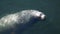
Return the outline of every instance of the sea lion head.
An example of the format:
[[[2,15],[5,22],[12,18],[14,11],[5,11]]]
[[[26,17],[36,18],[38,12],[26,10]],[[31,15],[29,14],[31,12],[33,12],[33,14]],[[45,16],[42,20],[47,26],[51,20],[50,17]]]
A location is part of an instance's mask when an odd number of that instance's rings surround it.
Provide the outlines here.
[[[46,15],[42,12],[37,10],[30,10],[33,11],[32,13],[36,19],[37,18],[39,20],[45,20],[46,19]]]

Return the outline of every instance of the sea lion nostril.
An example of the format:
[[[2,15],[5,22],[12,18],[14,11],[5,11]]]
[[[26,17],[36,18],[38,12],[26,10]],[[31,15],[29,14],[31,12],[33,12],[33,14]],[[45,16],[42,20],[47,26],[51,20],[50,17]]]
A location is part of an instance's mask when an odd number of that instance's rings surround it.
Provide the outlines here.
[[[46,20],[46,16],[44,16],[44,19],[41,20],[45,21]]]

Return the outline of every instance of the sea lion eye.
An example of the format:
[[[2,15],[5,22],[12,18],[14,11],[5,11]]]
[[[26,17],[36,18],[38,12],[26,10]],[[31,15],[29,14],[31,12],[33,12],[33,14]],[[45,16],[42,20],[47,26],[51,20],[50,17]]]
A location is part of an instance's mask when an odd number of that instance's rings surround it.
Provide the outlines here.
[[[42,15],[43,14],[40,14],[40,18]]]

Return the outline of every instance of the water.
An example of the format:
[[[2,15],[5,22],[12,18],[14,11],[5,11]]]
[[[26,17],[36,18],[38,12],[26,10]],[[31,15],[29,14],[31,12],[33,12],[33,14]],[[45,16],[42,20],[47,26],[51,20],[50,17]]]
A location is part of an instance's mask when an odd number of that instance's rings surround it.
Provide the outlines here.
[[[33,25],[33,26],[28,28],[21,32],[23,34],[60,34],[60,4],[59,0],[0,0],[0,17],[4,16],[4,15],[13,13],[21,10],[28,9],[34,9],[39,10],[43,12],[47,15],[47,17],[46,21],[42,22],[38,22],[34,24]],[[20,32],[16,33],[19,34],[19,33]]]

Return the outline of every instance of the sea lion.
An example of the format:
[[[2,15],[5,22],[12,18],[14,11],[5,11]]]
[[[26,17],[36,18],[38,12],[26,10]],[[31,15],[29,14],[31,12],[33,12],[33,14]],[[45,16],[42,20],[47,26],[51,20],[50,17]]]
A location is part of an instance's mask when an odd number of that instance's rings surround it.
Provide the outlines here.
[[[37,20],[44,20],[46,16],[43,12],[36,10],[22,10],[22,11],[12,14],[7,15],[1,18],[0,21],[0,31],[2,31],[16,27],[17,27],[18,24],[19,26],[22,25],[29,23],[32,23],[36,21]]]

